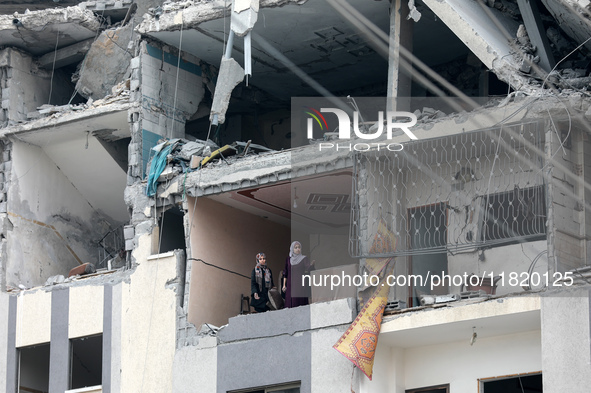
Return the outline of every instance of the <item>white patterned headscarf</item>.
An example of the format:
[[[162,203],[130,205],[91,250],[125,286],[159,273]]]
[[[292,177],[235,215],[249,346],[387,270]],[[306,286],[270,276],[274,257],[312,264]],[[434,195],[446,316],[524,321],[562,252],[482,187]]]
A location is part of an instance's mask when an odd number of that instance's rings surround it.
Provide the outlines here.
[[[266,258],[266,255],[263,253],[258,253],[256,256],[257,263],[255,267],[255,276],[258,287],[261,292],[263,288],[263,278],[264,280],[264,287],[271,288],[271,270],[267,266],[260,263],[259,258],[261,256]]]
[[[295,241],[291,244],[290,248],[290,252],[289,254],[291,266],[299,264],[305,257],[306,256],[300,253],[299,255],[294,253],[294,249],[296,244],[301,246],[301,242]]]

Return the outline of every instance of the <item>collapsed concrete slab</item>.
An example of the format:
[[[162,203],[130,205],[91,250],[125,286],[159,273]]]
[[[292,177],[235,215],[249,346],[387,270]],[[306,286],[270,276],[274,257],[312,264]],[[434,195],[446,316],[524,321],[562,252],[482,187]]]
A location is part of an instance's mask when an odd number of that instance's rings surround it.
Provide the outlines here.
[[[232,91],[244,78],[244,70],[233,58],[224,58],[221,62],[220,71],[218,77],[211,111],[210,120],[212,121],[216,120],[220,123],[225,123],[225,117]]]
[[[40,66],[47,69],[57,69],[70,64],[76,63],[82,60],[91,47],[91,46],[94,41],[92,38],[57,50],[57,51],[47,53],[39,59]]]
[[[424,2],[466,45],[480,60],[486,67],[494,71],[500,79],[518,89],[530,90],[529,80],[516,72],[520,68],[513,60],[514,49],[510,44],[510,40],[516,36],[519,25],[515,20],[511,19],[494,9],[490,9],[485,5],[473,0],[468,1],[450,0],[445,1],[435,0],[425,0]]]
[[[157,15],[153,13],[144,15],[144,20],[137,26],[137,31],[142,34],[148,34],[161,31],[173,31],[182,29],[188,29],[197,27],[200,23],[211,20],[223,18],[227,12],[227,8],[231,8],[231,3],[223,0],[214,0],[204,3],[189,4],[190,2],[169,3],[161,7],[161,12]],[[280,7],[289,4],[303,4],[308,0],[261,0],[259,7]]]
[[[563,31],[578,43],[581,44],[587,40],[591,35],[591,23],[588,21],[591,14],[591,2],[587,0],[542,0],[542,2],[557,21]],[[587,41],[585,45],[586,49],[591,50],[591,41]]]
[[[64,8],[57,8],[20,14],[8,15],[0,15],[0,42],[4,46],[10,46],[22,49],[34,55],[42,55],[55,49],[71,45],[95,36],[100,27],[100,22],[93,12],[84,10],[75,6]]]
[[[123,27],[103,32],[91,46],[84,60],[76,86],[76,88],[82,96],[89,98],[98,99],[103,97],[110,93],[112,87],[121,82],[128,69],[132,54],[128,51],[128,46],[132,38],[133,32],[133,25],[128,25]]]

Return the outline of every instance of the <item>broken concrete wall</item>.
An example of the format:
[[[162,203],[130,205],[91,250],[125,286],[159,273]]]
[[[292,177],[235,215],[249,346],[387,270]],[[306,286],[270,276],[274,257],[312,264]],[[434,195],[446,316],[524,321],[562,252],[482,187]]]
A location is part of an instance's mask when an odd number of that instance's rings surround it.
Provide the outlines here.
[[[195,343],[181,348],[175,354],[173,370],[173,392],[183,392],[194,391],[194,386],[200,386],[199,391],[220,393],[242,389],[250,391],[267,386],[300,382],[300,392],[341,392],[350,391],[353,384],[352,375],[354,365],[346,358],[332,348],[356,316],[355,300],[351,298],[270,312],[239,316],[230,319],[228,325],[220,329],[215,337],[209,336],[205,329],[203,334],[195,337]],[[253,364],[260,364],[267,372],[253,373]]]
[[[168,47],[160,47],[153,43],[142,42],[140,58],[141,64],[141,83],[142,129],[165,137],[172,138],[184,137],[184,123],[196,112],[204,94],[204,90],[200,60],[191,55],[185,53],[181,54],[181,60],[179,64],[178,50]]]
[[[129,156],[128,186],[132,184],[135,180],[143,178],[147,172],[146,166],[150,155],[150,150],[160,138],[177,138],[185,136],[185,122],[196,112],[205,92],[203,84],[201,61],[193,56],[185,53],[182,54],[180,64],[176,49],[144,41],[140,44],[139,55],[131,60],[130,67],[131,74],[130,93],[130,100],[139,103],[141,107],[130,109],[128,119],[130,125],[132,137],[128,152]]]
[[[20,13],[9,15],[0,15],[0,42],[7,47],[15,47],[37,56],[41,56],[53,50],[56,46],[63,47],[94,37],[101,26],[99,18],[93,13],[76,6],[71,7],[57,7],[39,11],[27,12],[23,6]]]
[[[547,133],[547,145],[551,150],[553,158],[548,164],[551,169],[552,182],[550,186],[552,191],[551,198],[551,219],[554,224],[554,229],[551,234],[554,246],[557,266],[557,270],[562,272],[581,267],[586,265],[584,233],[585,215],[589,209],[584,205],[586,191],[581,183],[582,177],[574,178],[571,174],[584,177],[588,163],[584,156],[591,154],[590,146],[583,130],[574,128],[567,122],[555,122],[556,130],[553,125],[548,125],[549,129]]]
[[[4,265],[6,270],[6,284],[13,287],[22,284],[29,287],[43,284],[51,276],[60,274],[65,275],[74,267],[86,262],[96,263],[98,256],[97,242],[110,230],[109,221],[91,206],[41,148],[21,142],[12,142],[11,161],[10,187],[6,209],[9,225]],[[8,163],[4,162],[5,171]]]
[[[11,154],[12,150],[12,142],[5,140],[0,144],[1,148],[2,160],[0,175],[0,259],[0,291],[6,291],[6,276],[7,256],[6,252],[8,231],[12,229],[10,220],[7,214],[7,191],[10,185],[10,176],[12,168]]]
[[[189,321],[197,326],[207,322],[219,326],[226,324],[229,318],[240,313],[240,293],[250,297],[250,278],[252,270],[256,264],[255,257],[258,252],[266,253],[268,262],[273,274],[275,285],[277,285],[280,271],[284,268],[285,259],[288,253],[291,240],[290,228],[272,222],[263,218],[234,209],[205,198],[188,198],[191,239],[191,256],[223,268],[231,270],[246,276],[242,277],[220,270],[197,261],[192,261],[189,307]]]
[[[39,68],[31,56],[13,48],[8,48],[0,51],[0,86],[2,101],[2,109],[0,113],[0,126],[28,120],[28,114],[36,111],[38,106],[46,104],[67,104],[72,94],[73,90],[70,84],[64,81],[64,75],[62,71],[56,70],[52,78],[52,71]]]

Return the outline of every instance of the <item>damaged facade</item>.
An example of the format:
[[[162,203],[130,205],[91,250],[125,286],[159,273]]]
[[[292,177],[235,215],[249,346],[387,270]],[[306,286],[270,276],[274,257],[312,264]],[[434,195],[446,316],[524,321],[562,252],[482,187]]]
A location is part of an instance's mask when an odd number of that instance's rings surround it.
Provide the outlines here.
[[[51,1],[0,5],[0,316],[0,391],[13,392],[453,392],[585,392],[591,384],[591,301],[589,264],[591,212],[590,3],[585,0],[381,0],[85,1]],[[245,312],[255,254],[265,252],[277,282],[293,239],[302,242],[304,253],[316,261],[315,278],[361,275],[368,272],[427,281],[388,283],[385,310],[376,334],[354,344],[355,357],[333,348],[369,306],[375,290],[371,285],[314,285],[308,306],[257,314]],[[412,113],[414,141],[398,129],[388,141],[375,109]],[[327,108],[339,108],[360,122],[351,126],[353,139],[340,140],[342,125]],[[448,274],[450,281],[430,285]]]

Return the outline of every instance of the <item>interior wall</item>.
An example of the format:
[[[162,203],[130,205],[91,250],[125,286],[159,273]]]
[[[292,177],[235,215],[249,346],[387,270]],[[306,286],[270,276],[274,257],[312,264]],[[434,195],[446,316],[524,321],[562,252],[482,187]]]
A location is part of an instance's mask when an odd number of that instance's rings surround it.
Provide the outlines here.
[[[8,231],[6,273],[7,285],[15,287],[21,284],[30,287],[43,284],[51,275],[67,275],[69,270],[81,263],[90,262],[96,263],[97,257],[96,241],[102,237],[108,229],[108,223],[78,191],[48,156],[39,147],[15,141],[13,145],[12,156],[11,186],[8,194],[7,211],[13,229]]]
[[[249,279],[192,260],[188,320],[198,326],[204,323],[210,323],[220,326],[228,323],[228,318],[240,314],[240,294],[250,296],[250,275],[256,263],[255,259],[256,253],[263,252],[267,255],[267,262],[272,271],[275,285],[278,285],[279,273],[284,267],[285,259],[288,255],[290,242],[290,228],[272,222],[262,218],[224,205],[206,198],[200,198],[195,202],[195,198],[188,198],[190,227],[191,257],[203,260],[208,263],[245,275]]]
[[[291,112],[288,110],[277,110],[272,112],[257,115],[247,116],[242,116],[242,132],[243,142],[251,139],[253,143],[259,144],[277,150],[292,148],[291,127]]]
[[[348,249],[349,239],[348,235],[313,234],[309,236],[309,242],[308,247],[310,250],[310,257],[316,261],[316,269],[320,269],[346,265],[355,264],[359,263],[358,259],[352,258],[350,257]]]
[[[374,366],[374,376],[371,382],[363,380],[361,384],[361,393],[377,391],[391,393],[403,393],[408,389],[432,386],[450,383],[450,392],[477,392],[478,379],[525,373],[538,372],[542,370],[541,345],[541,333],[540,330],[487,338],[478,338],[471,347],[468,336],[465,341],[410,348],[388,347],[385,343],[378,346]],[[380,389],[374,390],[377,385]]]
[[[471,346],[467,337],[465,341],[407,349],[393,349],[394,354],[399,350],[404,351],[405,373],[405,389],[409,389],[450,383],[450,391],[465,392],[476,391],[477,382],[479,378],[488,378],[496,376],[534,372],[542,370],[541,354],[541,331],[531,331],[523,333],[479,339]],[[402,393],[405,391],[400,389],[396,393]]]

